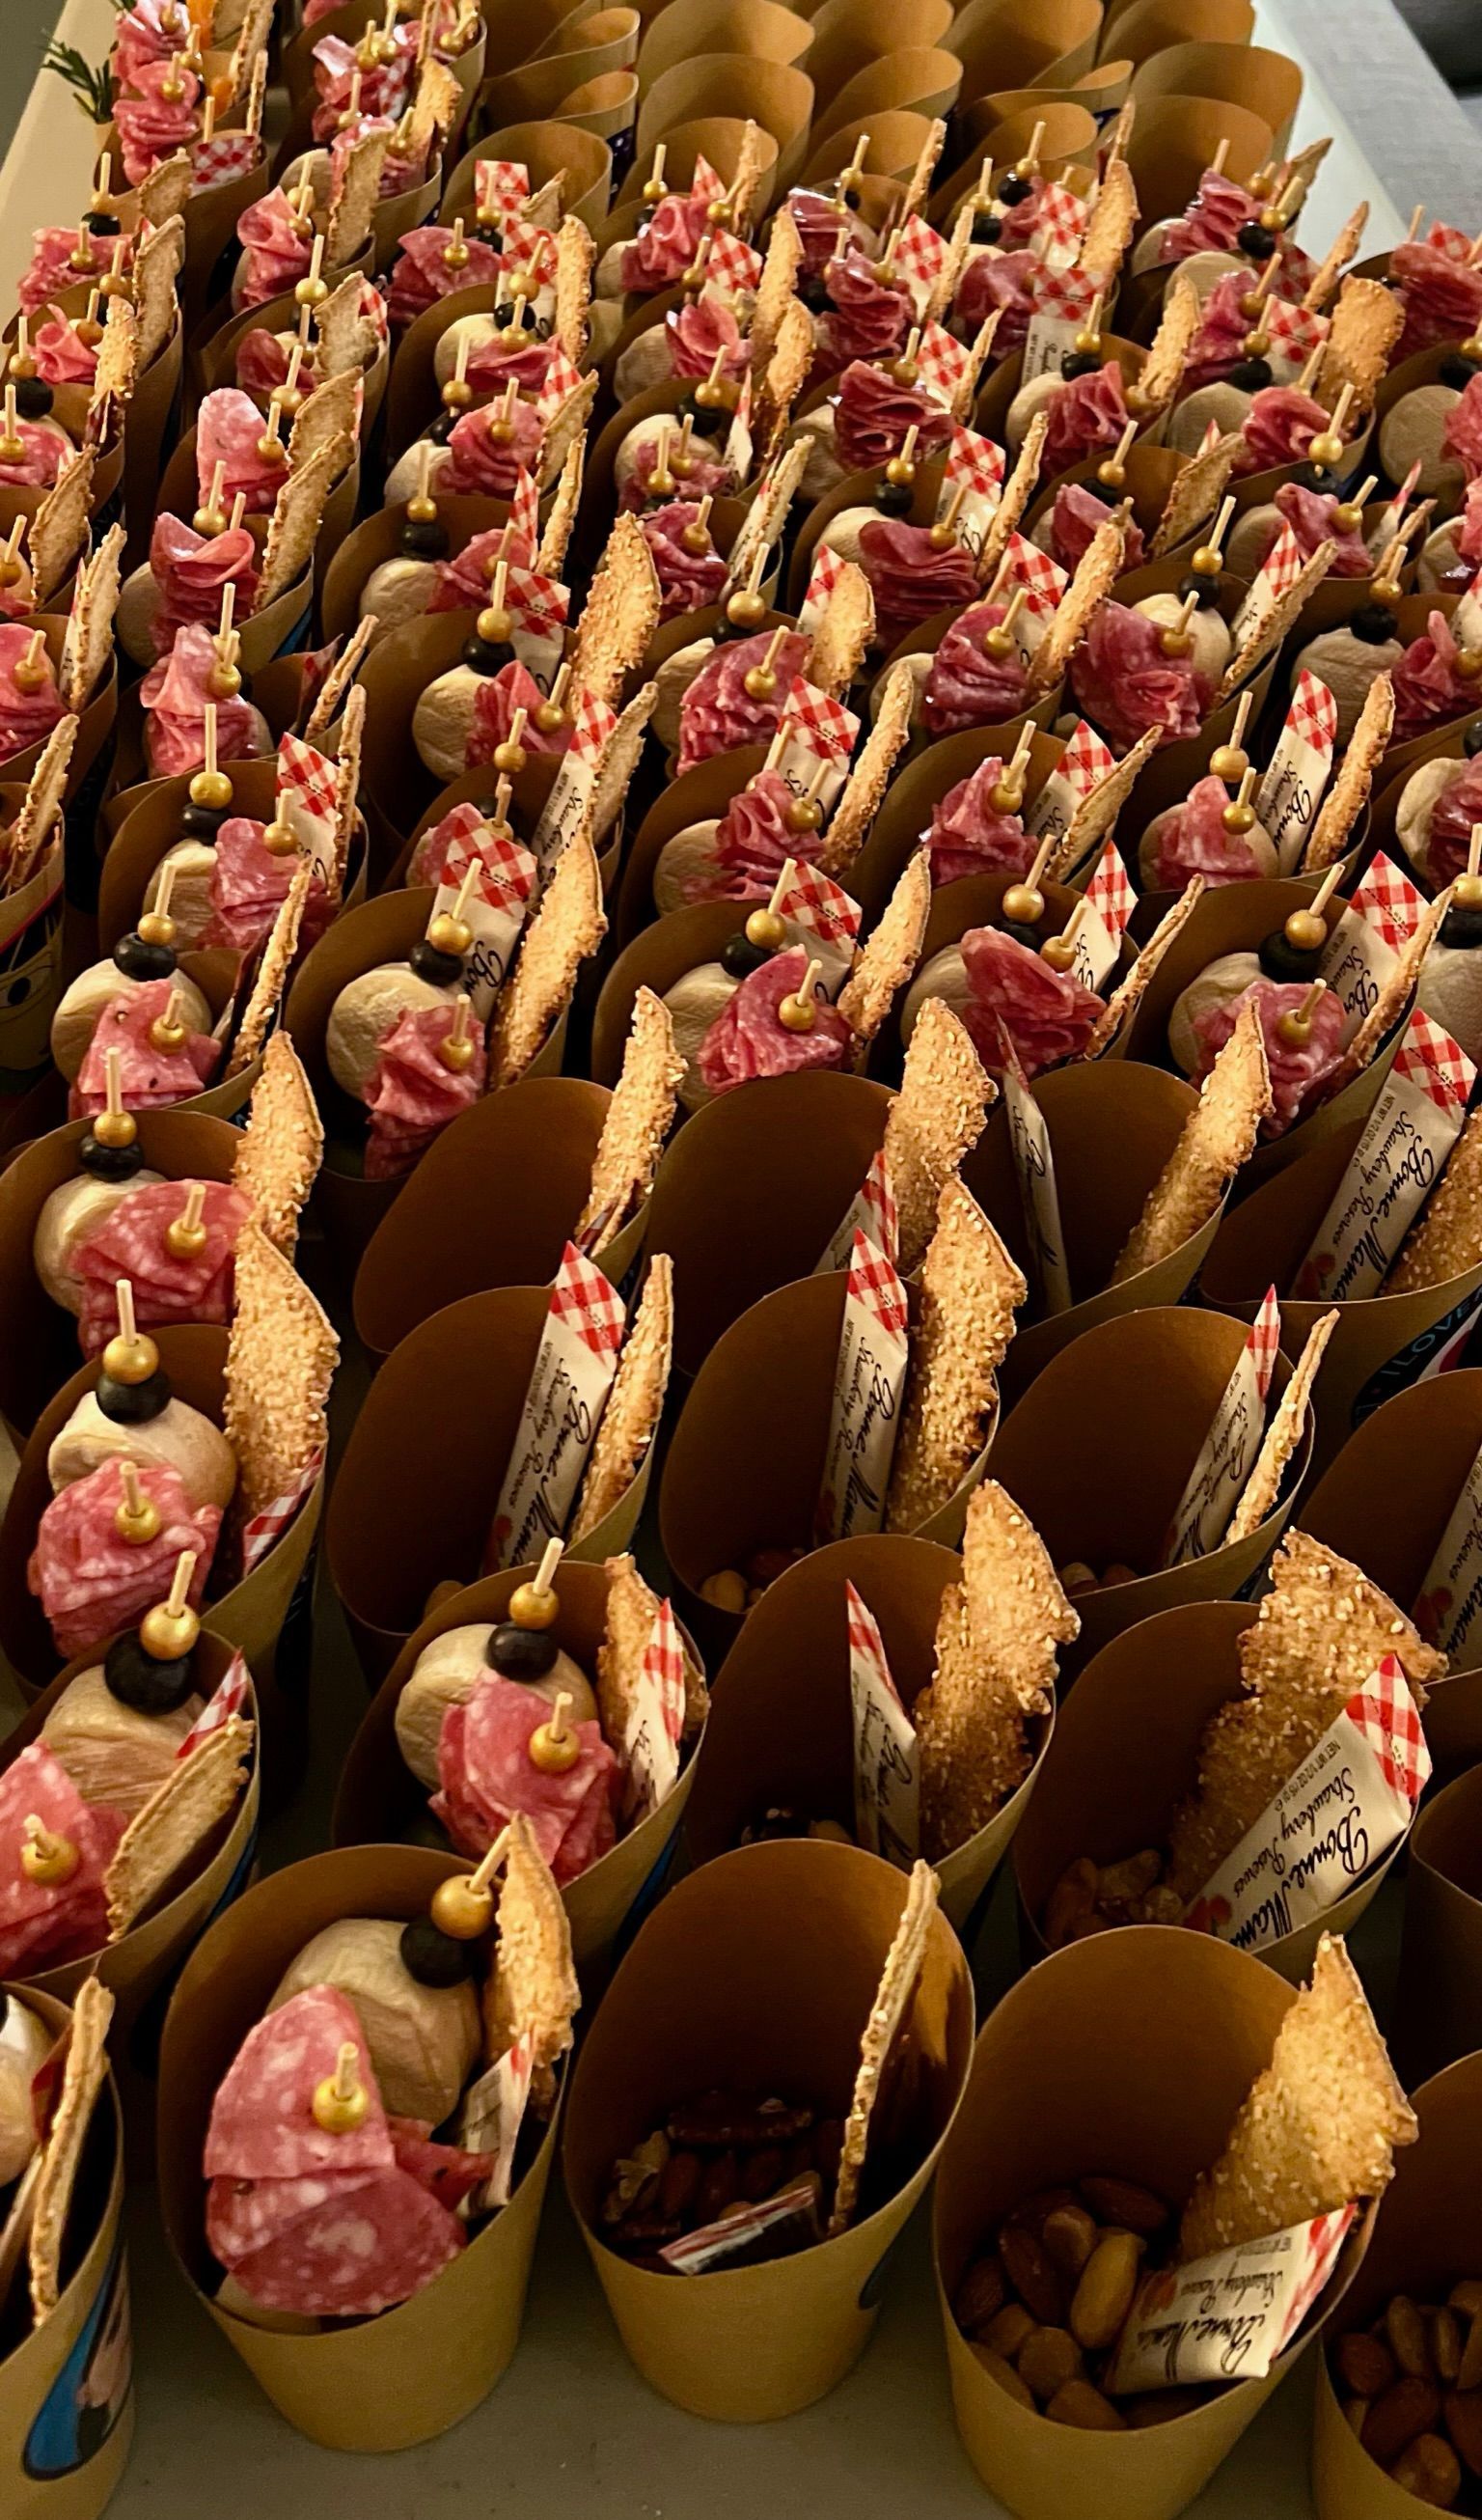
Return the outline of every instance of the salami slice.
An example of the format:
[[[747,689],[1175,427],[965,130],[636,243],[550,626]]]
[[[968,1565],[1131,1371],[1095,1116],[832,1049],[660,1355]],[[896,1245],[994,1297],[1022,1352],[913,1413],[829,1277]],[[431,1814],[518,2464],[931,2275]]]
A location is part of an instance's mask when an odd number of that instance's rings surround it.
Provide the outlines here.
[[[569,1881],[614,1843],[613,1797],[616,1762],[595,1720],[572,1726],[582,1749],[572,1767],[558,1773],[542,1772],[528,1756],[529,1735],[548,1719],[549,1708],[528,1689],[492,1675],[481,1678],[467,1703],[448,1708],[439,1736],[438,1760],[441,1790],[431,1806],[465,1853],[481,1854],[517,1810],[528,1817],[542,1854],[560,1884]]]
[[[216,2178],[209,2183],[206,2206],[206,2237],[213,2253],[227,2271],[233,2271],[243,2260],[282,2238],[309,2215],[330,2204],[340,2203],[381,2176],[373,2169],[321,2172],[300,2177],[258,2180]]]
[[[232,2272],[245,2292],[263,2308],[312,2316],[346,2318],[373,2316],[412,2297],[435,2277],[467,2243],[463,2226],[409,2173],[394,2166],[298,2218],[286,2232],[237,2263]]]
[[[247,2180],[298,2179],[320,2171],[383,2171],[394,2166],[393,2151],[367,2047],[352,2005],[337,1989],[317,1987],[304,1990],[249,2032],[215,2097],[204,2152],[205,2177]],[[332,2135],[318,2125],[311,2108],[316,2088],[336,2072],[341,2046],[353,2043],[370,2105],[359,2128]]]
[[[140,1463],[137,1474],[141,1491],[159,1512],[158,1528],[152,1540],[134,1544],[118,1534],[115,1516],[124,1499],[121,1459],[112,1459],[64,1487],[43,1511],[26,1572],[27,1588],[40,1601],[59,1652],[70,1658],[132,1623],[166,1593],[180,1552],[192,1550],[198,1558],[189,1598],[200,1608],[222,1519],[220,1507],[204,1505],[193,1512],[179,1472],[164,1463]]]
[[[142,1328],[169,1322],[220,1324],[231,1318],[235,1242],[251,1209],[247,1196],[231,1185],[212,1181],[197,1185],[205,1193],[200,1221],[206,1238],[199,1252],[178,1257],[170,1251],[165,1236],[184,1211],[193,1184],[188,1180],[144,1185],[127,1192],[74,1252],[73,1267],[84,1286],[78,1328],[84,1354],[95,1354],[117,1329],[116,1281],[124,1277],[132,1282],[136,1321]]]
[[[31,1972],[39,1965],[98,1950],[108,1938],[108,1924],[102,1880],[126,1824],[124,1814],[84,1801],[60,1762],[39,1742],[23,1750],[0,1778],[0,1979]],[[33,1814],[56,1836],[68,1840],[77,1851],[77,1864],[67,1879],[51,1883],[33,1879],[23,1868],[21,1857],[29,1837],[25,1823]]]
[[[393,2117],[387,2120],[398,2168],[406,2172],[452,2213],[466,2197],[487,2182],[490,2168],[487,2155],[430,2139],[430,2131],[423,2121]]]

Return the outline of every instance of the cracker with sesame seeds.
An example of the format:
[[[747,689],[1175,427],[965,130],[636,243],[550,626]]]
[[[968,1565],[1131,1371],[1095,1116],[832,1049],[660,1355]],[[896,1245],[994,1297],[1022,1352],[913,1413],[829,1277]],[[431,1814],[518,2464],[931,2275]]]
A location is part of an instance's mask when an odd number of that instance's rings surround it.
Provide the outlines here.
[[[1221,1545],[1228,1546],[1253,1535],[1277,1504],[1285,1470],[1302,1437],[1309,1402],[1328,1343],[1340,1318],[1336,1308],[1319,1318],[1312,1328],[1282,1397],[1266,1432],[1251,1474],[1240,1496]]]
[[[326,233],[325,266],[336,271],[358,255],[369,238],[390,134],[385,130],[368,129],[352,141],[337,161]]]
[[[568,1005],[581,962],[596,950],[606,930],[600,871],[589,835],[580,828],[564,847],[542,894],[533,920],[525,930],[513,974],[499,994],[490,1038],[488,1091],[515,1082],[528,1068]]]
[[[339,731],[336,767],[335,862],[329,888],[329,897],[337,904],[342,899],[351,844],[355,833],[367,699],[364,688],[353,683],[348,692]]]
[[[560,580],[580,501],[585,464],[585,438],[579,435],[569,445],[551,498],[534,563],[537,573]]]
[[[1138,412],[1156,412],[1173,400],[1202,320],[1202,308],[1197,290],[1185,274],[1178,274],[1167,292],[1161,317],[1144,365],[1133,384]]]
[[[1139,207],[1135,184],[1125,158],[1116,157],[1107,164],[1087,220],[1077,259],[1077,268],[1093,276],[1104,288],[1113,280],[1130,246],[1138,224]]]
[[[108,2072],[107,2038],[115,2000],[94,1975],[84,1980],[73,1999],[60,2095],[39,2157],[27,2244],[28,2281],[32,2318],[38,2325],[59,2309],[63,2247],[79,2167],[93,2113]]]
[[[138,187],[138,207],[141,233],[145,225],[158,230],[174,218],[181,217],[191,196],[194,177],[191,159],[184,151],[177,151],[152,168]]]
[[[818,862],[822,871],[837,881],[846,875],[867,838],[884,796],[897,759],[910,739],[916,685],[911,665],[903,659],[889,671],[876,718],[839,797],[824,835]]]
[[[1365,1016],[1326,1084],[1324,1100],[1331,1100],[1367,1067],[1404,1012],[1418,982],[1422,965],[1452,904],[1449,889],[1433,901],[1423,904],[1415,929],[1400,950],[1392,968],[1379,983],[1376,1001]]]
[[[1216,2163],[1200,2176],[1181,2221],[1179,2254],[1184,2263],[1253,2241],[1383,2192],[1393,2176],[1393,2149],[1415,2140],[1420,2129],[1392,2066],[1356,1972],[1341,1940],[1322,1935],[1310,1978],[1280,2023],[1269,2063],[1251,2087]]]
[[[620,1074],[609,1101],[593,1164],[589,1192],[572,1238],[580,1250],[592,1251],[610,1238],[650,1193],[672,1120],[687,1062],[676,1051],[672,1018],[663,1001],[645,985],[636,992]]]
[[[646,683],[621,712],[617,724],[601,755],[589,805],[589,828],[594,847],[601,849],[617,818],[621,806],[636,774],[648,727],[657,703],[658,683]]]
[[[262,132],[269,66],[268,51],[260,46],[251,56],[244,112],[243,127],[260,141]]]
[[[62,837],[59,821],[79,722],[75,713],[67,713],[53,726],[29,779],[21,807],[7,836],[7,850],[2,890],[18,891],[31,878],[54,836]]]
[[[673,1263],[667,1254],[655,1252],[650,1263],[642,1298],[627,1328],[615,1374],[587,1462],[572,1519],[569,1541],[573,1547],[593,1532],[626,1496],[651,1447],[659,1422],[670,1372],[673,1335]]]
[[[556,2098],[555,2067],[572,2046],[572,2021],[581,2002],[563,1898],[545,1862],[528,1816],[516,1811],[509,1824],[497,1914],[497,1938],[482,2005],[486,2059],[494,2063],[526,2034],[534,2039],[530,2105],[539,2116],[549,2117]]]
[[[883,1154],[897,1203],[900,1272],[907,1277],[920,1265],[934,1231],[942,1192],[981,1135],[999,1089],[982,1064],[965,1025],[943,1000],[931,997],[923,1003],[907,1047],[900,1088],[891,1100],[884,1129]]]
[[[263,1510],[291,1492],[327,1446],[327,1403],[338,1356],[338,1340],[321,1305],[254,1220],[249,1218],[239,1233],[235,1253],[235,1309],[228,1334],[223,1423],[239,1462],[239,1496],[247,1516]]]
[[[864,570],[855,562],[842,562],[814,635],[806,671],[808,679],[823,691],[840,699],[849,690],[861,672],[875,634],[876,614],[873,592]]]
[[[88,445],[60,471],[56,481],[40,501],[30,520],[26,538],[35,605],[40,608],[59,589],[86,545],[97,449]]]
[[[1052,690],[1062,678],[1074,654],[1124,567],[1127,533],[1126,524],[1113,514],[1096,529],[1029,664],[1028,689],[1035,695]]]
[[[330,667],[316,696],[303,731],[305,740],[317,744],[322,742],[347,703],[355,679],[376,635],[377,618],[373,614],[357,624],[346,640]]]
[[[1027,1298],[1027,1284],[995,1229],[956,1175],[943,1186],[935,1228],[921,1268],[920,1316],[912,1328],[908,1378],[886,1507],[886,1530],[915,1532],[953,1499],[983,1446],[996,1402],[997,1372],[1013,1335],[1015,1310]]]
[[[758,371],[760,387],[757,399],[757,438],[767,462],[779,451],[790,419],[792,408],[808,380],[817,350],[812,316],[795,296],[784,307],[765,370]]]
[[[933,894],[927,851],[921,849],[908,862],[872,932],[858,954],[852,970],[839,995],[837,1009],[861,1044],[869,1045],[880,1030],[900,991],[913,976],[921,958]]]
[[[231,59],[234,101],[241,96],[247,83],[247,64],[254,64],[259,53],[266,49],[270,37],[275,10],[275,0],[247,0]]]
[[[572,688],[591,691],[600,698],[613,704],[628,673],[642,661],[659,618],[663,597],[650,552],[635,516],[624,514],[617,518],[594,575],[577,623],[570,658]]]
[[[1370,203],[1362,201],[1349,215],[1324,261],[1318,266],[1301,301],[1303,309],[1310,312],[1322,312],[1335,290],[1348,265],[1357,253],[1370,213]]]
[[[764,372],[775,348],[782,321],[788,306],[794,302],[797,279],[804,259],[801,238],[792,212],[785,203],[773,220],[767,250],[755,293],[749,335],[752,363],[758,373]]]
[[[113,626],[119,596],[125,536],[121,524],[114,523],[77,572],[73,597],[65,634],[59,682],[66,707],[80,713],[107,674],[113,659]]]
[[[362,380],[357,370],[346,370],[324,380],[300,406],[293,419],[288,442],[290,472],[303,470],[322,446],[343,440],[353,450],[360,423],[363,395]],[[342,464],[350,459],[341,449]]]
[[[265,944],[224,1073],[228,1079],[244,1072],[259,1057],[278,1012],[296,951],[313,872],[313,862],[304,854],[293,871]]]
[[[808,464],[812,439],[797,439],[780,452],[762,473],[729,555],[727,592],[745,583],[756,552],[774,546],[786,527],[792,502]]]
[[[124,406],[131,398],[139,370],[139,326],[134,307],[124,295],[118,294],[110,297],[102,341],[98,345],[94,377],[89,395],[89,415],[106,411],[109,405]]]
[[[1005,482],[1000,501],[989,521],[977,569],[979,584],[989,586],[1011,538],[1018,527],[1036,487],[1049,426],[1049,414],[1042,410],[1036,412],[1022,441],[1017,458]]]
[[[178,213],[151,231],[138,248],[132,271],[133,296],[138,325],[138,361],[141,375],[150,365],[168,339],[177,316],[177,282],[184,261],[185,234],[183,217]]]
[[[931,122],[907,186],[897,225],[904,225],[928,198],[934,174],[946,142],[948,124],[946,118],[938,117]]]
[[[763,136],[760,126],[751,118],[744,123],[736,164],[736,173],[727,192],[732,203],[735,232],[745,235],[757,216],[759,196],[765,172],[763,158]]]
[[[601,381],[595,370],[585,376],[560,406],[547,427],[538,452],[537,467],[538,485],[543,495],[560,477],[573,445],[581,440],[588,427]]]
[[[345,374],[359,375],[364,361],[361,304],[366,283],[357,271],[345,279],[312,311],[316,341],[316,363],[321,379],[327,381]]]
[[[1409,1294],[1444,1284],[1482,1264],[1482,1107],[1467,1118],[1436,1187],[1408,1234],[1381,1291],[1386,1295]]]
[[[844,2128],[833,2199],[825,2236],[833,2238],[845,2230],[856,2209],[869,2147],[870,2125],[897,2036],[903,2028],[924,1961],[938,1896],[938,1881],[927,1863],[917,1861],[906,1884],[901,1918],[891,1942],[862,2038],[860,2059]]]
[[[277,492],[264,546],[254,611],[258,612],[298,582],[312,562],[326,504],[331,492],[350,461],[354,441],[344,434],[319,447],[303,466],[288,471]]]
[[[1325,869],[1343,856],[1356,823],[1370,799],[1374,774],[1390,742],[1396,712],[1392,677],[1383,672],[1370,685],[1357,725],[1346,748],[1333,785],[1321,809],[1301,862],[1304,872]]]
[[[605,1569],[608,1580],[604,1636],[597,1662],[596,1688],[604,1735],[610,1742],[620,1742],[625,1736],[629,1718],[641,1699],[641,1670],[661,1603],[638,1571],[631,1554],[608,1558]],[[708,1711],[708,1690],[690,1654],[683,1652],[686,1694],[683,1733],[688,1737],[699,1730]]]
[[[1235,1176],[1253,1151],[1261,1123],[1273,1107],[1270,1074],[1257,1008],[1249,999],[1242,1006],[1234,1030],[1202,1085],[1199,1098],[1112,1271],[1109,1285],[1118,1286],[1181,1248],[1217,1211]]]
[[[1336,554],[1336,544],[1329,539],[1322,542],[1303,565],[1297,577],[1252,627],[1245,641],[1229,663],[1216,696],[1216,706],[1233,698],[1270,654],[1275,652],[1296,623],[1313,592],[1325,576]]]
[[[1107,999],[1102,1013],[1094,1023],[1084,1056],[1088,1058],[1102,1058],[1131,1023],[1165,956],[1194,911],[1206,888],[1204,878],[1194,876],[1164,916],[1128,971]]]
[[[421,64],[396,155],[403,162],[427,169],[439,136],[450,132],[457,117],[462,94],[458,81],[446,64],[430,56]]]
[[[300,1216],[312,1190],[324,1156],[324,1131],[308,1077],[290,1036],[280,1029],[269,1038],[234,1159],[231,1181],[251,1202],[264,1235],[286,1258],[292,1260]]]
[[[1318,399],[1331,411],[1344,385],[1353,386],[1350,426],[1354,416],[1371,410],[1378,386],[1384,380],[1405,323],[1404,299],[1379,280],[1351,275],[1343,281],[1331,316],[1316,389]]]
[[[1093,789],[1078,802],[1066,832],[1046,866],[1045,875],[1056,881],[1082,865],[1093,849],[1109,835],[1140,773],[1160,745],[1162,730],[1156,727],[1146,730],[1134,746]]]
[[[921,324],[944,323],[951,309],[966,268],[971,245],[971,231],[975,214],[970,200],[963,202],[956,216],[944,257],[921,309]]]
[[[1217,439],[1209,448],[1189,458],[1176,475],[1149,548],[1149,559],[1159,559],[1175,548],[1216,512],[1243,444],[1239,430],[1233,430]]]
[[[578,218],[565,217],[557,232],[555,288],[554,336],[573,365],[578,367],[586,354],[588,338],[588,314],[596,248],[588,228]]]
[[[968,364],[963,373],[952,401],[952,417],[965,426],[970,425],[971,415],[982,374],[992,351],[996,335],[1002,319],[1003,309],[996,306],[985,319],[970,347]]]
[[[234,1809],[247,1782],[254,1727],[237,1714],[205,1733],[188,1757],[175,1759],[161,1781],[127,1825],[104,1876],[110,1944],[116,1944],[148,1911]]]

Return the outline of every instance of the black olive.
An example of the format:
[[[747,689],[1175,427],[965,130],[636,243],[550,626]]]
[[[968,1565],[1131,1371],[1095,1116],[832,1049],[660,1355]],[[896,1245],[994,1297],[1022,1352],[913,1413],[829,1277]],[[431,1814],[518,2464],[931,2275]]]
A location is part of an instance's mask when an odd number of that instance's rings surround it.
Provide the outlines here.
[[[1220,598],[1219,581],[1214,576],[1191,570],[1180,581],[1177,592],[1181,602],[1191,595],[1196,596],[1199,610],[1217,608]]]
[[[1264,357],[1242,358],[1229,373],[1225,382],[1241,391],[1253,394],[1270,386],[1273,381],[1273,373],[1269,363]]]
[[[997,187],[997,198],[1010,206],[1015,206],[1029,198],[1033,188],[1030,179],[1011,171],[1002,178]]]
[[[106,1655],[104,1666],[106,1684],[114,1700],[144,1715],[161,1716],[177,1712],[195,1688],[192,1655],[159,1661],[148,1653],[133,1631],[116,1639]]]
[[[796,293],[804,306],[813,314],[828,313],[832,303],[826,278],[820,273],[802,279],[798,284]]]
[[[462,411],[444,406],[424,433],[435,445],[446,445],[458,421],[464,416]]]
[[[411,1920],[403,1929],[399,1942],[399,1956],[409,1975],[420,1984],[443,1989],[459,1984],[473,1972],[475,1945],[444,1934],[427,1915]]]
[[[875,505],[883,516],[900,518],[908,517],[914,504],[915,484],[892,482],[882,478],[875,492]]]
[[[502,1622],[492,1630],[487,1652],[490,1667],[499,1677],[523,1684],[531,1684],[547,1677],[555,1667],[559,1649],[552,1630],[525,1629],[513,1622]]]
[[[1466,758],[1475,758],[1482,750],[1482,717],[1478,717],[1467,726],[1462,738],[1462,747]]]
[[[115,236],[121,232],[121,222],[118,216],[110,211],[92,209],[86,215],[84,223],[91,234],[98,236]]]
[[[1305,982],[1315,976],[1326,945],[1312,951],[1293,947],[1280,927],[1267,936],[1260,945],[1258,957],[1262,972],[1267,978],[1281,984]]]
[[[1108,507],[1119,506],[1125,491],[1102,481],[1094,474],[1077,485]]]
[[[1362,643],[1375,646],[1393,640],[1397,634],[1396,616],[1384,605],[1372,603],[1361,607],[1351,615],[1347,627]]]
[[[141,1383],[120,1382],[105,1372],[101,1374],[96,1387],[96,1399],[103,1414],[114,1423],[128,1425],[146,1424],[162,1414],[172,1396],[170,1378],[162,1367]]]
[[[1471,382],[1482,370],[1478,362],[1468,358],[1459,351],[1450,351],[1442,361],[1438,373],[1440,382],[1460,392],[1464,392]]]
[[[1060,365],[1061,377],[1068,381],[1100,371],[1102,362],[1099,354],[1089,351],[1072,350],[1062,354]]]
[[[1482,910],[1456,908],[1448,913],[1440,930],[1441,943],[1447,947],[1459,949],[1472,949],[1482,944]]]
[[[144,1167],[143,1151],[137,1141],[122,1147],[111,1147],[101,1144],[90,1130],[78,1144],[78,1159],[80,1167],[95,1179],[107,1183],[118,1183],[130,1180]]]
[[[771,959],[768,949],[754,945],[741,930],[728,939],[722,948],[719,959],[725,974],[739,981],[744,980]]]
[[[987,247],[997,245],[1002,235],[1003,221],[994,213],[980,212],[974,215],[971,231],[971,243],[976,246]]]
[[[1045,939],[1045,932],[1039,924],[1004,920],[1002,923],[1003,932],[1037,954]]]
[[[516,661],[516,652],[511,642],[486,642],[475,631],[465,643],[461,652],[462,661],[473,671],[484,676],[494,676],[510,663]]]
[[[732,415],[724,405],[706,405],[698,403],[692,392],[685,399],[684,413],[693,423],[692,437],[716,438],[729,431]]]
[[[1236,237],[1236,247],[1241,253],[1264,262],[1268,259],[1276,244],[1275,236],[1255,218],[1241,224]]]
[[[458,983],[464,977],[464,963],[462,957],[443,952],[424,937],[414,945],[408,957],[409,966],[416,975],[433,986],[448,987]]]
[[[538,332],[538,318],[530,300],[522,298],[515,301],[510,305],[500,309],[496,315],[496,323],[502,332],[522,331]]]
[[[1299,487],[1319,495],[1336,496],[1339,488],[1337,474],[1320,465],[1306,461],[1294,472],[1293,478]]]
[[[213,841],[224,821],[229,818],[232,808],[218,809],[188,802],[181,812],[181,830],[184,836]]]
[[[449,546],[447,530],[437,518],[408,518],[403,524],[400,539],[402,555],[410,558],[435,560],[445,557]]]
[[[132,931],[119,938],[112,951],[112,959],[119,971],[135,981],[150,982],[170,978],[177,969],[177,958],[172,946],[149,943]]]
[[[38,421],[49,416],[53,407],[54,397],[51,385],[38,376],[16,380],[16,407],[21,418],[30,421]]]

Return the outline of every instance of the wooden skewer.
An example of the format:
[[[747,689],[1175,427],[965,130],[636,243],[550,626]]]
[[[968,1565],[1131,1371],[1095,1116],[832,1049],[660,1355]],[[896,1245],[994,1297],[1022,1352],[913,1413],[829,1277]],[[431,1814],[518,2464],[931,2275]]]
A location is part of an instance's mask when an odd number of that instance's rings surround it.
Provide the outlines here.
[[[1021,731],[1015,744],[1014,751],[1006,769],[1006,779],[1011,784],[1020,784],[1028,765],[1033,743],[1035,730],[1033,725],[1026,725]]]
[[[207,773],[214,775],[217,769],[217,714],[215,702],[207,701],[203,709],[203,767]]]
[[[189,1187],[186,1204],[177,1222],[189,1233],[193,1234],[202,1226],[205,1196],[205,1183],[196,1182]]]
[[[167,859],[160,866],[154,906],[155,915],[167,918],[178,869],[175,861]]]
[[[1230,141],[1228,136],[1220,140],[1209,171],[1218,176],[1222,175],[1229,157]]]
[[[1254,693],[1248,689],[1240,695],[1231,735],[1231,748],[1240,750],[1253,704]]]
[[[1322,914],[1335,891],[1343,871],[1343,866],[1341,858],[1326,871],[1311,903],[1313,913]]]
[[[769,915],[776,916],[780,913],[780,905],[792,879],[795,869],[795,860],[789,856],[784,862],[769,898],[767,906]]]
[[[1030,890],[1037,889],[1043,877],[1055,844],[1054,838],[1045,838],[1037,850],[1030,869],[1024,879],[1025,887]]]
[[[116,1116],[122,1112],[123,1106],[121,1093],[121,1050],[115,1046],[105,1050],[105,1077],[106,1108],[111,1115]]]
[[[246,509],[246,493],[239,491],[234,497],[233,503],[228,521],[228,529],[233,532],[241,530]]]
[[[453,918],[465,922],[479,869],[477,858],[472,858],[463,876],[453,907]]]
[[[1417,202],[1413,211],[1407,232],[1406,242],[1414,242],[1417,237],[1424,212],[1424,202]]]
[[[507,1825],[497,1836],[470,1877],[468,1887],[471,1893],[477,1894],[486,1891],[505,1855],[511,1831]]]
[[[1482,869],[1482,821],[1471,825],[1466,871],[1468,876],[1475,877]]]
[[[132,1283],[127,1278],[120,1278],[115,1281],[115,1300],[120,1335],[126,1342],[133,1343],[138,1337]]]

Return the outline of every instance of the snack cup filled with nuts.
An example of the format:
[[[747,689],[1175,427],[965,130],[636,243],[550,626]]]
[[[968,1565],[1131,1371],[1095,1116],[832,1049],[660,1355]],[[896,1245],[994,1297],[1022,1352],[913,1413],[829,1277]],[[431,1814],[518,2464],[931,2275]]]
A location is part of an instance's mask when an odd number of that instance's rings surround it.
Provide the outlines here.
[[[980,2478],[1022,2520],[1169,2520],[1201,2490],[1354,2276],[1373,2219],[1357,2198],[1388,2178],[1390,2148],[1414,2128],[1341,1943],[1321,1946],[1311,1988],[1298,1995],[1255,1959],[1205,1937],[1150,1925],[1144,1933],[1101,1936],[1057,1953],[1016,1985],[985,2025],[937,2182],[934,2241],[957,2425]],[[1258,2292],[1265,2306],[1255,2321],[1243,2315]]]
[[[1423,2084],[1413,2096],[1420,2137],[1402,2163],[1376,2222],[1371,2246],[1322,2358],[1316,2396],[1313,2482],[1318,2520],[1405,2520],[1420,2505],[1465,2513],[1482,2512],[1482,2194],[1474,2172],[1482,2125],[1482,2054],[1471,2054]]]
[[[910,1876],[848,1845],[777,1841],[727,1853],[683,1882],[651,1913],[616,1973],[583,2048],[571,2091],[564,2154],[567,2189],[627,2353],[653,2388],[690,2411],[729,2422],[768,2421],[795,2412],[827,2394],[854,2364],[872,2332],[882,2262],[927,2182],[966,2080],[973,2026],[972,1989],[962,1949],[935,1906],[935,1880],[923,1864]]]

